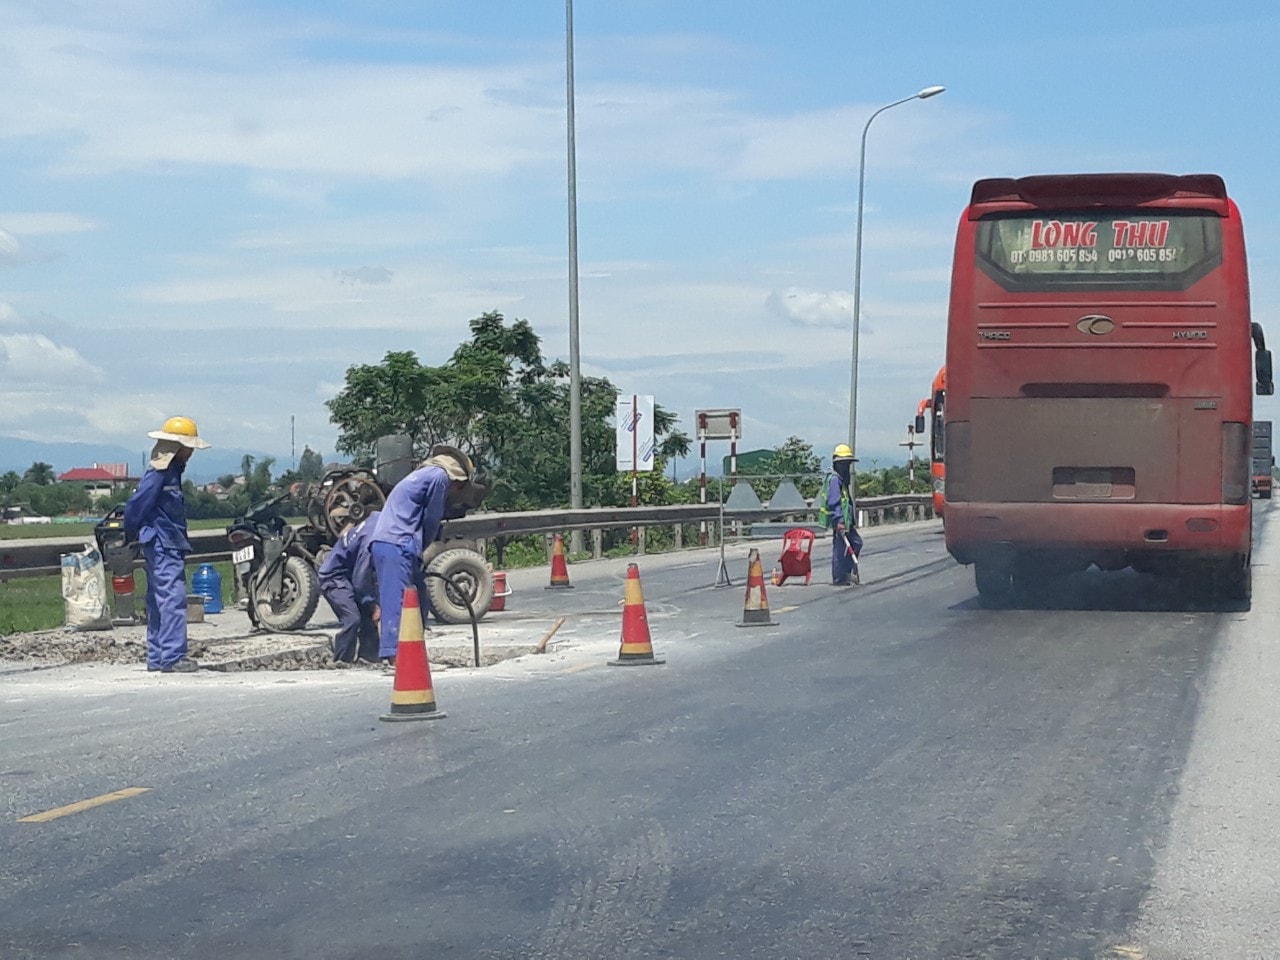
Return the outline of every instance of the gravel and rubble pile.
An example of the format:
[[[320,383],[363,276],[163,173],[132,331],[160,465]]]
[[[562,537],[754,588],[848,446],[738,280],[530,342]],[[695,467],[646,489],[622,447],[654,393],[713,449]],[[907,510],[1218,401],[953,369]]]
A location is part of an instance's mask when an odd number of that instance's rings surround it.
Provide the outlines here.
[[[0,664],[37,668],[77,663],[142,664],[146,659],[145,635],[139,635],[134,628],[93,632],[84,632],[63,628],[0,637]],[[328,635],[264,635],[189,637],[189,655],[208,668],[217,670],[290,669],[332,669],[339,666],[332,661]]]
[[[7,635],[0,638],[0,662],[36,667],[89,662],[124,664],[145,661],[145,641],[107,631],[91,633],[80,632],[67,628]]]
[[[332,660],[331,633],[323,629],[291,634],[252,632],[246,616],[241,624],[224,617],[221,623],[189,623],[189,655],[207,669],[218,671],[380,669],[379,665],[341,664]],[[79,663],[144,664],[146,657],[145,626],[137,625],[90,632],[64,628],[0,636],[0,668],[45,668]],[[469,627],[464,632],[434,633],[428,637],[428,652],[433,669],[475,666],[474,652]],[[488,666],[533,652],[533,644],[483,642],[481,650],[481,665]]]

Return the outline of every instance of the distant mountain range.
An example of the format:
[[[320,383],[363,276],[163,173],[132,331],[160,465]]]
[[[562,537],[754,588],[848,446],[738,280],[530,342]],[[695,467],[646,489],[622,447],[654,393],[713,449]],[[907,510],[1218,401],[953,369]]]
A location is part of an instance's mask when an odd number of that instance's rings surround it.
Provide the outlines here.
[[[51,464],[58,474],[79,467],[88,467],[96,463],[127,463],[131,475],[138,476],[145,470],[149,446],[132,450],[117,445],[76,442],[41,442],[0,436],[0,475],[11,470],[21,474],[37,461]],[[225,474],[239,474],[243,457],[247,453],[258,459],[270,455],[260,451],[215,448],[197,452],[187,469],[186,477],[197,483],[210,482]],[[272,475],[278,475],[290,467],[289,457],[277,458]]]

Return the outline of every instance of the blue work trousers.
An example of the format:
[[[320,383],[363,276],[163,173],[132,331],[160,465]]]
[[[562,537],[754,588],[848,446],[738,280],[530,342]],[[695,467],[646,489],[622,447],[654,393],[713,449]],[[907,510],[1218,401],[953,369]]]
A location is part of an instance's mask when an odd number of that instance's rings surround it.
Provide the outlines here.
[[[416,583],[423,622],[425,627],[429,608],[423,567],[420,554],[405,551],[395,544],[376,541],[371,544],[371,554],[376,576],[381,610],[379,656],[385,658],[395,656],[398,649],[401,612],[405,590]]]
[[[857,568],[857,559],[863,547],[863,541],[856,528],[844,528],[842,523],[833,533],[832,576],[834,584],[848,583]],[[850,546],[854,553],[850,557]]]
[[[186,606],[187,596],[184,553],[164,546],[153,540],[143,544],[147,581],[146,596],[147,618],[147,665],[149,670],[165,670],[188,655],[188,647]]]
[[[333,652],[335,661],[354,662],[358,657],[370,662],[377,660],[379,653],[379,641],[377,628],[368,612],[361,609],[350,581],[342,579],[326,579],[321,580],[320,589],[339,621],[339,629],[333,639]]]

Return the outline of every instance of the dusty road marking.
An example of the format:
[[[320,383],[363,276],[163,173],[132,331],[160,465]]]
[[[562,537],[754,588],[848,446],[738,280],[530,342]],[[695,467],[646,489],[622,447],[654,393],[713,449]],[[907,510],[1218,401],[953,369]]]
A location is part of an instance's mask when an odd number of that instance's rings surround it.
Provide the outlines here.
[[[41,823],[50,821],[110,803],[149,792],[152,788],[131,787],[115,791],[43,812],[21,818],[16,822],[25,823]]]
[[[562,674],[567,674],[579,672],[599,666],[601,665],[594,662],[590,662],[566,668],[566,669],[559,671]]]
[[[800,608],[794,604],[789,606],[784,606],[773,611],[776,613],[785,613],[792,612]]]

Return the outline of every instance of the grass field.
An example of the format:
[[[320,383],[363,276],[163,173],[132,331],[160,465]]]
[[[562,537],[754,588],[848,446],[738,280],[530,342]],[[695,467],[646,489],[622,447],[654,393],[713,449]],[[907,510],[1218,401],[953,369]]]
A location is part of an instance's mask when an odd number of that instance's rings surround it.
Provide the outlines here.
[[[0,636],[21,632],[50,629],[62,626],[65,621],[65,609],[61,591],[61,576],[56,574],[48,576],[17,578],[0,583]],[[222,578],[223,604],[230,605],[233,601],[233,575],[229,561],[212,564]],[[140,567],[136,573],[136,605],[139,612],[145,608],[146,574]],[[198,565],[188,565],[187,574],[188,589]]]

